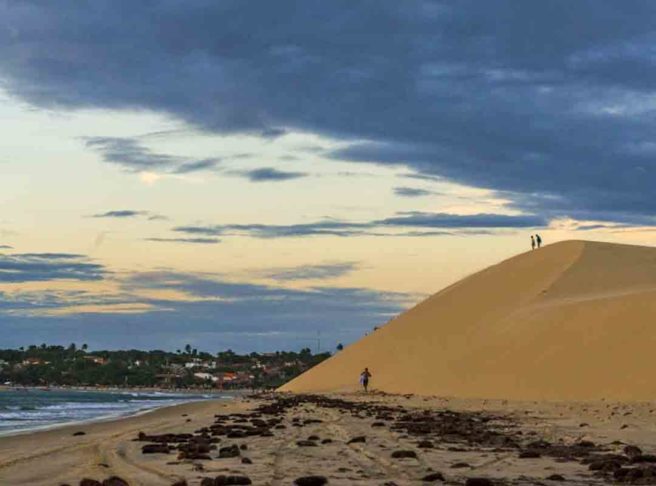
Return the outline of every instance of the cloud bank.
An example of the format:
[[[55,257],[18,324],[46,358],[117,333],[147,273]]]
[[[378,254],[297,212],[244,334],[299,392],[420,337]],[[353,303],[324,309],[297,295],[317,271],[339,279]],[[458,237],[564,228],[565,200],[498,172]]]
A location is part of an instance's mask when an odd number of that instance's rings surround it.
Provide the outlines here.
[[[526,212],[625,222],[653,221],[656,200],[650,196],[656,182],[655,145],[652,140],[656,67],[652,57],[656,3],[646,0],[619,3],[606,0],[519,2],[507,0],[474,1],[384,0],[353,2],[240,1],[167,3],[103,1],[81,4],[73,0],[54,2],[3,2],[0,6],[0,72],[6,89],[15,96],[41,107],[152,110],[169,114],[205,130],[221,133],[247,133],[273,138],[292,130],[323,134],[353,143],[331,154],[335,159],[408,166],[420,174],[499,191]],[[107,161],[130,170],[162,169],[177,172],[211,169],[217,161],[186,161],[147,150],[132,140],[97,137],[86,142]]]

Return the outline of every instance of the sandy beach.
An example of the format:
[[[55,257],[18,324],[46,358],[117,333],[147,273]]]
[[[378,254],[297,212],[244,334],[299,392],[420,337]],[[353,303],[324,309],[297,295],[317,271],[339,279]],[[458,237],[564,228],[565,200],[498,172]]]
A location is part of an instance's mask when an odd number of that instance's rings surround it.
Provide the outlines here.
[[[648,477],[656,448],[655,403],[566,402],[546,403],[451,399],[431,397],[356,394],[321,396],[278,395],[274,397],[242,398],[226,401],[211,400],[170,407],[119,420],[67,426],[52,430],[0,438],[0,485],[78,485],[83,478],[101,481],[116,475],[131,485],[171,485],[184,480],[188,485],[231,484],[211,481],[218,476],[248,477],[252,484],[291,485],[300,477],[324,476],[329,484],[402,485],[429,483],[468,484],[612,484],[614,475],[640,470]],[[142,448],[165,445],[165,452],[144,454]],[[640,453],[626,449],[627,445],[640,447]],[[473,477],[492,482],[472,482]],[[641,484],[654,484],[643,478]],[[194,434],[188,436],[162,434]]]

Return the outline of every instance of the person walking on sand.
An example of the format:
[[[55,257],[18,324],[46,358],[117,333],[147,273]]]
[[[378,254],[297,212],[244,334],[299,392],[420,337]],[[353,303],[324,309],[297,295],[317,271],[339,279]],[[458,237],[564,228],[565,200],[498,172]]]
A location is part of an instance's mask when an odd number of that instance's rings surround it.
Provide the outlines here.
[[[536,246],[536,243],[533,235],[531,235],[531,244],[532,250],[535,250]]]
[[[366,394],[367,391],[368,393],[368,388],[369,380],[372,376],[368,369],[368,368],[365,367],[364,371],[360,374],[360,383],[363,388]]]
[[[539,234],[536,234],[535,237],[537,244],[537,248],[540,248],[542,243],[542,240]]]

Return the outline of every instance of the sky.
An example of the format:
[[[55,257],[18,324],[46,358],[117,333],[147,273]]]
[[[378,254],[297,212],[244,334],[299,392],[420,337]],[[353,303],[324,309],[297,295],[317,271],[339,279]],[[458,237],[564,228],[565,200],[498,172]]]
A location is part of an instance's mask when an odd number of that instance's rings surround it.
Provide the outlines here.
[[[473,272],[529,249],[529,236],[539,232],[546,244],[569,238],[654,245],[656,73],[656,4],[652,1],[554,1],[312,0],[79,1],[0,0],[0,347],[86,342],[91,349],[179,349],[188,344],[201,350],[267,351],[304,348],[326,352],[354,341],[431,294]]]

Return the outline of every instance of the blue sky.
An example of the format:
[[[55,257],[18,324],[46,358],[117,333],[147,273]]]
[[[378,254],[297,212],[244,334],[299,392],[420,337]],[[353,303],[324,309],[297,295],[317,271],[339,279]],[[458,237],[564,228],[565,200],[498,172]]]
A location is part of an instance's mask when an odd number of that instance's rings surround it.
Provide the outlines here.
[[[656,6],[653,2],[567,1],[263,1],[53,2],[0,0],[0,253],[0,328],[10,346],[43,342],[86,342],[93,347],[177,347],[188,342],[202,349],[267,350],[308,346],[320,332],[326,349],[352,341],[426,295],[475,270],[526,249],[529,234],[539,231],[547,242],[576,237],[652,245],[656,143],[652,140],[655,99],[654,25]]]

